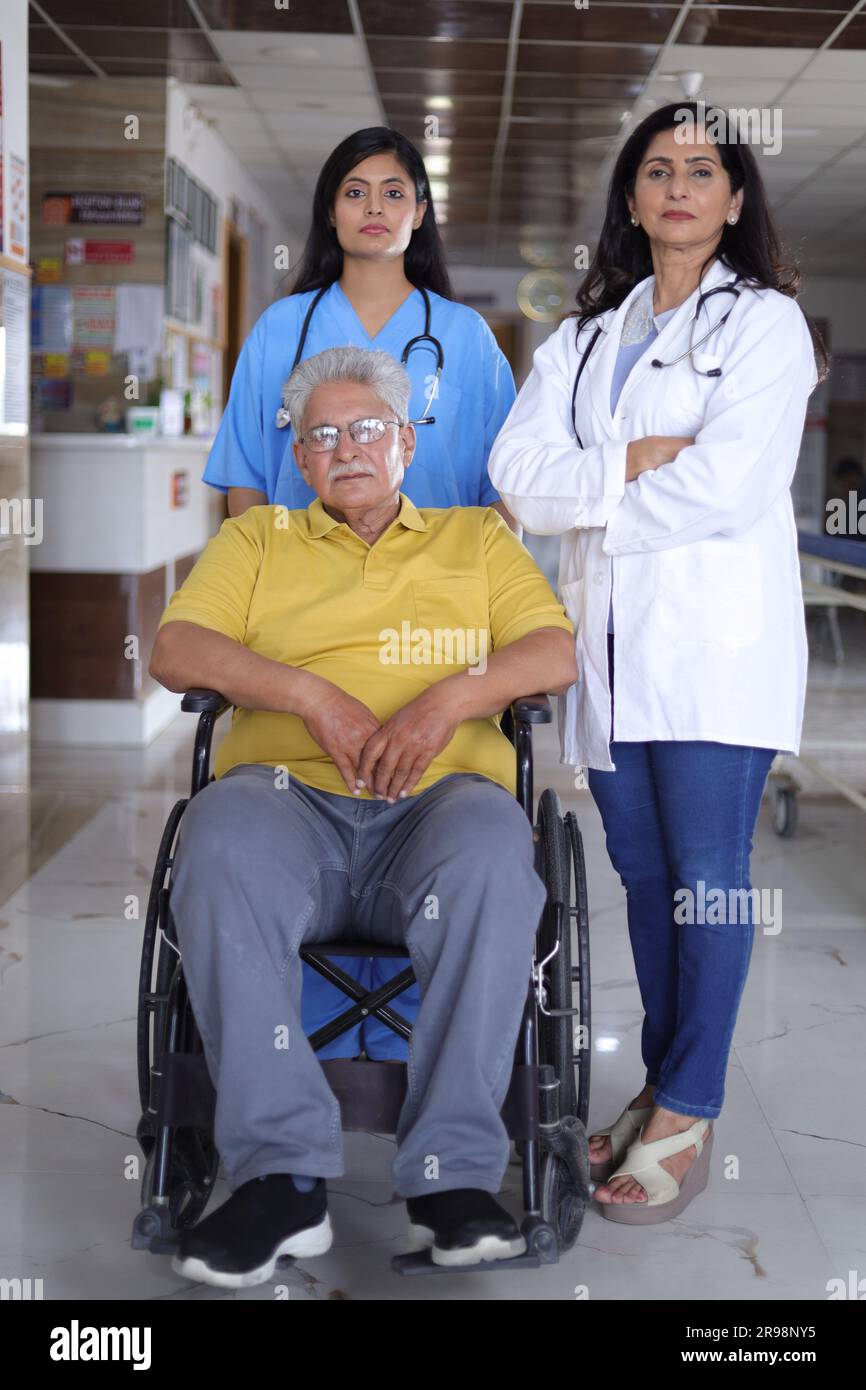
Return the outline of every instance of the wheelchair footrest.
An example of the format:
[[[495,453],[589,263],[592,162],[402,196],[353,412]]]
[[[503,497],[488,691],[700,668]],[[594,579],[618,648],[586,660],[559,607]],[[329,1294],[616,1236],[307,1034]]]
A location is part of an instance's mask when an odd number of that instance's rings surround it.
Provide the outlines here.
[[[169,1209],[166,1205],[151,1205],[141,1210],[135,1217],[131,1245],[133,1249],[147,1250],[155,1254],[175,1254],[178,1244],[178,1233],[171,1225]]]
[[[520,1229],[526,1241],[526,1250],[523,1254],[503,1260],[491,1260],[468,1265],[439,1265],[433,1263],[431,1249],[391,1257],[392,1272],[405,1276],[435,1274],[455,1274],[492,1272],[541,1267],[541,1265],[558,1263],[559,1253],[555,1232],[552,1227],[536,1213],[525,1216]]]

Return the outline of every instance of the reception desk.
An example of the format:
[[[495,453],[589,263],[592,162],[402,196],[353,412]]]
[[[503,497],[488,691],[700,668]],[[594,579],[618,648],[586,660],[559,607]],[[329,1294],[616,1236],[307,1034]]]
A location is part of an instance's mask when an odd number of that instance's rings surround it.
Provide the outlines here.
[[[139,438],[125,435],[51,434],[31,438],[31,494],[41,502],[42,540],[30,546],[32,739],[36,742],[145,746],[178,714],[179,697],[157,685],[146,672],[159,619],[172,592],[180,585],[225,514],[224,496],[200,481],[211,441],[191,438]]]

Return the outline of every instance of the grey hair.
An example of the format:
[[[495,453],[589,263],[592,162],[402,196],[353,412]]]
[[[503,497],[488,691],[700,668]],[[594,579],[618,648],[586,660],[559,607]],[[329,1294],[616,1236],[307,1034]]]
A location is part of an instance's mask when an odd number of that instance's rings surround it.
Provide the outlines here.
[[[302,434],[303,418],[310,396],[319,387],[333,381],[344,381],[368,386],[402,424],[406,424],[411,393],[411,381],[404,367],[387,352],[348,346],[327,349],[301,362],[290,375],[283,388],[283,405],[289,414],[293,431],[297,438]]]

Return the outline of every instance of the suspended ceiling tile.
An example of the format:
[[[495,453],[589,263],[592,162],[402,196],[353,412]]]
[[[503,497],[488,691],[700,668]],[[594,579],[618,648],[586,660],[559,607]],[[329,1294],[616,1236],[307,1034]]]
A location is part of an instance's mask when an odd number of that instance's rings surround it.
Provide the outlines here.
[[[197,0],[210,28],[217,30],[247,32],[284,32],[294,30],[332,34],[352,33],[352,22],[349,7],[345,0],[286,0],[283,4],[276,0]]]
[[[845,106],[852,110],[857,109],[866,109],[866,80],[856,81],[834,81],[812,80],[808,73],[804,78],[795,83],[785,95],[785,107],[804,105],[823,107]],[[866,78],[866,58],[862,63],[864,78]]]
[[[341,81],[342,90],[336,93],[330,91],[324,92],[312,84],[306,91],[293,82],[290,90],[275,88],[258,88],[251,95],[257,110],[271,117],[280,116],[290,117],[292,113],[314,110],[322,110],[332,114],[343,113],[350,117],[355,113],[366,108],[368,103],[378,113],[373,84],[368,79],[365,84],[358,83],[355,89],[347,91]]]
[[[49,55],[68,56],[72,52],[68,44],[48,25],[31,23],[28,36],[29,53],[31,70],[33,69],[34,60]],[[31,16],[36,12],[30,10]]]
[[[61,27],[80,25],[150,28],[165,29],[174,28],[198,30],[199,26],[185,0],[147,0],[144,4],[139,0],[40,0],[40,8]],[[38,22],[38,12],[30,9],[32,23]]]
[[[669,48],[660,65],[660,72],[674,74],[681,71],[698,70],[708,79],[718,76],[728,76],[744,79],[753,77],[757,80],[765,81],[771,78],[783,79],[793,76],[812,55],[812,50],[805,48],[778,48],[770,50],[743,46],[729,47],[699,47],[676,43]]]
[[[67,49],[65,53],[39,56],[32,58],[30,64],[30,72],[36,74],[78,77],[93,77],[92,69],[79,58]]]
[[[385,100],[392,95],[407,92],[419,93],[428,97],[440,96],[444,97],[481,96],[501,99],[504,80],[503,72],[489,73],[457,72],[444,67],[430,68],[387,68],[377,65],[375,57],[373,71],[379,91]]]
[[[373,104],[367,108],[360,107],[350,114],[312,111],[295,113],[288,119],[275,120],[273,116],[268,118],[267,127],[282,148],[297,148],[299,141],[308,146],[312,140],[319,146],[323,144],[334,147],[354,131],[378,125],[378,110]]]
[[[600,77],[587,74],[574,74],[566,76],[531,74],[518,71],[514,89],[514,100],[602,100],[606,99],[629,104],[639,95],[642,83],[638,76]]]
[[[815,56],[804,76],[814,80],[864,82],[864,59],[862,53],[851,51],[843,51],[835,45],[831,48]]]
[[[519,49],[519,66],[523,73],[559,74],[564,76],[593,74],[624,75],[648,73],[659,50],[649,45],[535,44],[521,43]]]
[[[362,25],[371,42],[371,49],[378,46],[378,36],[446,37],[452,39],[508,39],[513,9],[510,0],[488,0],[482,4],[475,0],[435,0],[431,3],[408,3],[404,0],[358,0]]]
[[[688,14],[678,37],[680,43],[705,47],[730,47],[746,45],[751,48],[761,50],[768,48],[815,48],[824,42],[837,26],[840,17],[820,10],[784,11],[744,9],[713,9],[705,8]]]
[[[611,4],[601,6],[591,0],[585,9],[576,9],[573,3],[568,5],[525,3],[520,34],[521,40],[538,40],[555,42],[586,41],[605,43],[663,43],[678,13],[679,6],[656,4],[642,6]]]
[[[435,112],[438,121],[437,130],[437,138],[442,139],[462,140],[466,138],[478,141],[485,140],[495,142],[499,129],[499,117],[483,119],[469,113],[461,113],[456,119],[452,113],[442,112]],[[423,142],[426,132],[426,118],[413,116],[400,117],[388,104],[387,111],[390,123],[415,143]]]
[[[233,85],[233,78],[219,63],[166,60],[131,59],[103,59],[98,64],[108,77],[127,78],[143,77],[148,79],[173,77],[189,86],[200,82],[209,85]]]
[[[276,32],[239,32],[211,31],[210,37],[222,60],[231,65],[244,65],[251,70],[261,69],[260,85],[272,85],[276,71],[291,72],[294,81],[294,70],[313,68],[344,69],[366,68],[366,57],[362,43],[353,35],[334,34],[315,32],[281,30]]]
[[[104,59],[114,58],[133,59],[198,59],[214,62],[216,57],[214,50],[204,34],[187,30],[162,30],[143,28],[111,27],[81,27],[64,25],[63,29],[73,43],[102,67]]]
[[[356,94],[362,96],[375,96],[375,87],[366,69],[334,68],[300,67],[292,71],[290,87],[294,94],[320,94],[333,88],[339,91],[341,95]],[[266,72],[260,67],[243,64],[230,64],[229,68],[236,81],[257,101],[260,90],[266,92],[273,90],[274,71]]]
[[[221,114],[230,112],[247,113],[250,108],[249,99],[245,91],[238,87],[214,86],[206,84],[197,84],[195,91],[196,102],[208,114]]]
[[[397,39],[379,38],[370,45],[371,58],[377,71],[386,68],[417,68],[443,69],[460,72],[494,73],[504,71],[508,52],[508,44],[483,41],[464,43],[447,39]]]
[[[832,44],[830,51],[845,50],[866,50],[866,17],[862,13],[854,17]]]
[[[498,121],[501,113],[501,101],[491,97],[454,97],[447,108],[437,108],[434,112],[430,111],[428,98],[419,94],[405,94],[388,96],[387,109],[389,114],[399,126],[400,121],[425,121],[430,114],[437,114],[443,129],[446,122],[451,121],[461,125],[465,122],[479,120]]]
[[[698,0],[697,8],[741,8],[745,5],[753,9],[764,9],[819,10],[823,13],[835,13],[838,18],[843,18],[850,10],[843,0]],[[597,0],[597,2],[606,3],[606,0]]]

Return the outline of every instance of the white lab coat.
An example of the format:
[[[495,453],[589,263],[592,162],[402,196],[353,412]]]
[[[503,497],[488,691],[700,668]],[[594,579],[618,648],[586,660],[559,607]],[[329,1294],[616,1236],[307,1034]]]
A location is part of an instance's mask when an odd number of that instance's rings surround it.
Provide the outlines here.
[[[621,305],[588,323],[576,344],[576,319],[567,319],[535,353],[533,369],[493,445],[489,474],[513,515],[534,534],[562,534],[558,589],[575,628],[578,680],[558,704],[563,763],[613,771],[609,743],[611,721],[606,629],[612,577],[614,624],[614,738],[619,741],[704,740],[798,752],[805,696],[807,647],[791,490],[809,395],[817,380],[812,341],[797,302],[771,289],[713,296],[694,334],[696,340],[730,308],[728,322],[695,354],[698,367],[722,366],[720,378],[699,376],[687,359],[662,369],[651,367],[653,357],[668,362],[687,349],[698,291],[685,300],[629,373],[612,417],[609,408],[611,382],[626,310],[654,276],[639,283]],[[653,434],[696,438],[671,462],[625,483],[627,443]],[[586,363],[575,403],[579,448],[571,424],[571,395],[580,357],[599,323],[603,329]],[[735,279],[717,260],[703,277],[702,291]]]

